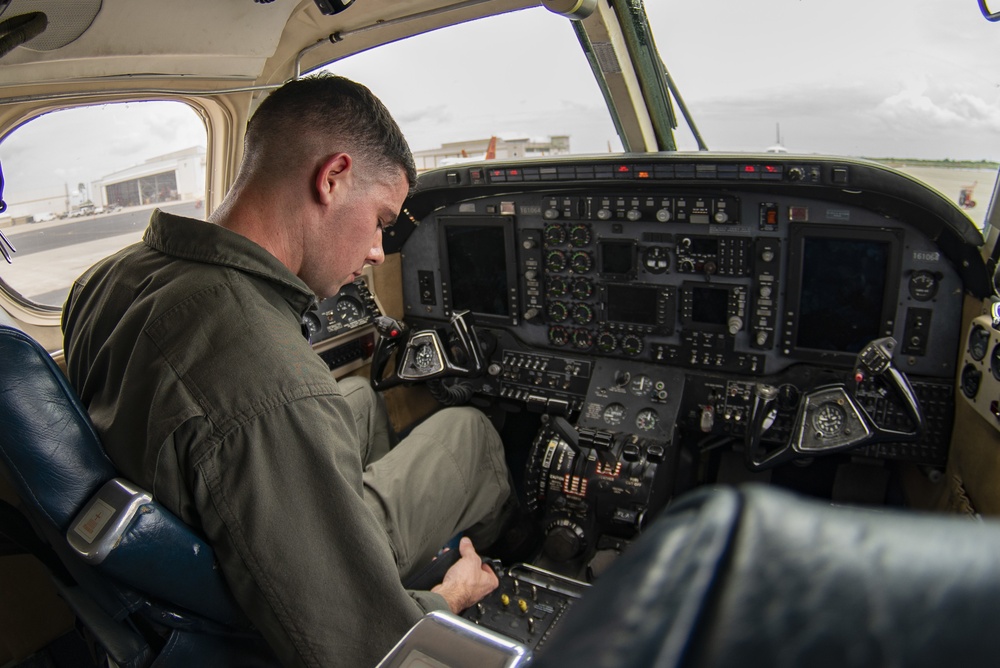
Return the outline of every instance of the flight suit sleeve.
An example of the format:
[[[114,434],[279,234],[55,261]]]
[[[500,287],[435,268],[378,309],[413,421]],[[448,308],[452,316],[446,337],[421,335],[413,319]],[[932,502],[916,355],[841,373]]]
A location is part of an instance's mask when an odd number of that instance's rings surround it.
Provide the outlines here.
[[[361,462],[349,410],[336,392],[321,396],[307,393],[276,396],[272,402],[236,418],[192,458],[190,485],[206,536],[216,549],[225,576],[237,600],[286,665],[325,666],[335,665],[374,666],[429,607],[435,607],[444,600],[431,592],[408,592],[402,587],[387,535],[362,498]]]

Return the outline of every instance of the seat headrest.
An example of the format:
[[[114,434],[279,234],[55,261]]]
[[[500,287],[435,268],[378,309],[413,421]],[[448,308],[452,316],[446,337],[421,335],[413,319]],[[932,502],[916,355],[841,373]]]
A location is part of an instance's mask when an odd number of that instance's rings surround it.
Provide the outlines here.
[[[1000,636],[995,629],[1000,587],[1000,522],[975,522],[965,517],[929,515],[910,511],[837,507],[764,486],[700,490],[676,500],[569,611],[536,663],[539,668],[578,664],[605,668],[783,666],[994,666],[1000,653]]]
[[[63,374],[44,348],[22,331],[0,324],[0,460],[13,486],[23,502],[48,519],[61,531],[65,531],[77,512],[101,484],[115,476],[115,469],[105,454],[87,413]]]

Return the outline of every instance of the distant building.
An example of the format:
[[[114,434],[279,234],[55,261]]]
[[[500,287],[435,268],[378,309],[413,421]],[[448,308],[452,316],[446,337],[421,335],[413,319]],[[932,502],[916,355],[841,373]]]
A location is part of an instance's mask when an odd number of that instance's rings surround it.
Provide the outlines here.
[[[88,184],[82,183],[72,189],[70,184],[59,185],[60,193],[46,192],[32,198],[10,202],[5,217],[0,218],[0,227],[94,213],[115,205],[126,207],[170,201],[203,199],[205,195],[206,151],[204,147],[196,146],[151,158],[140,164],[102,177]]]
[[[206,167],[204,147],[196,146],[149,159],[144,163],[105,176],[92,184],[94,204],[101,206],[119,205],[125,207],[179,200],[200,199],[204,197]]]
[[[418,172],[463,161],[483,160],[491,139],[487,138],[447,143],[438,148],[413,152]],[[520,138],[512,139],[497,138],[496,147],[496,159],[515,159],[562,155],[570,153],[570,136],[562,135],[539,139]]]

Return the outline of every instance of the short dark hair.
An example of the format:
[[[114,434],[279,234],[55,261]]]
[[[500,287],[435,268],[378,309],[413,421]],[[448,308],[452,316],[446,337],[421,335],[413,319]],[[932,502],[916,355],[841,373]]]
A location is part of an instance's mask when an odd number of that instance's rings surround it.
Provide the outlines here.
[[[291,146],[301,145],[302,137],[318,132],[341,143],[336,150],[351,152],[374,169],[403,168],[411,190],[416,184],[416,170],[411,151],[400,129],[382,102],[366,87],[347,78],[326,73],[320,73],[288,82],[274,91],[262,102],[249,121],[245,137],[246,157],[254,161],[257,152],[278,152]]]

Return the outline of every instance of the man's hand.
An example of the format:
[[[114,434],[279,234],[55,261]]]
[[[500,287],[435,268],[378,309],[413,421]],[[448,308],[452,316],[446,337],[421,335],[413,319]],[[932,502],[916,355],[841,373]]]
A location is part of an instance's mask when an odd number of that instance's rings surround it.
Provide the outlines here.
[[[459,550],[461,557],[446,573],[441,584],[434,587],[431,591],[442,595],[448,603],[452,612],[458,614],[480,600],[495,589],[500,584],[490,565],[483,564],[470,539],[464,536],[460,541]]]

